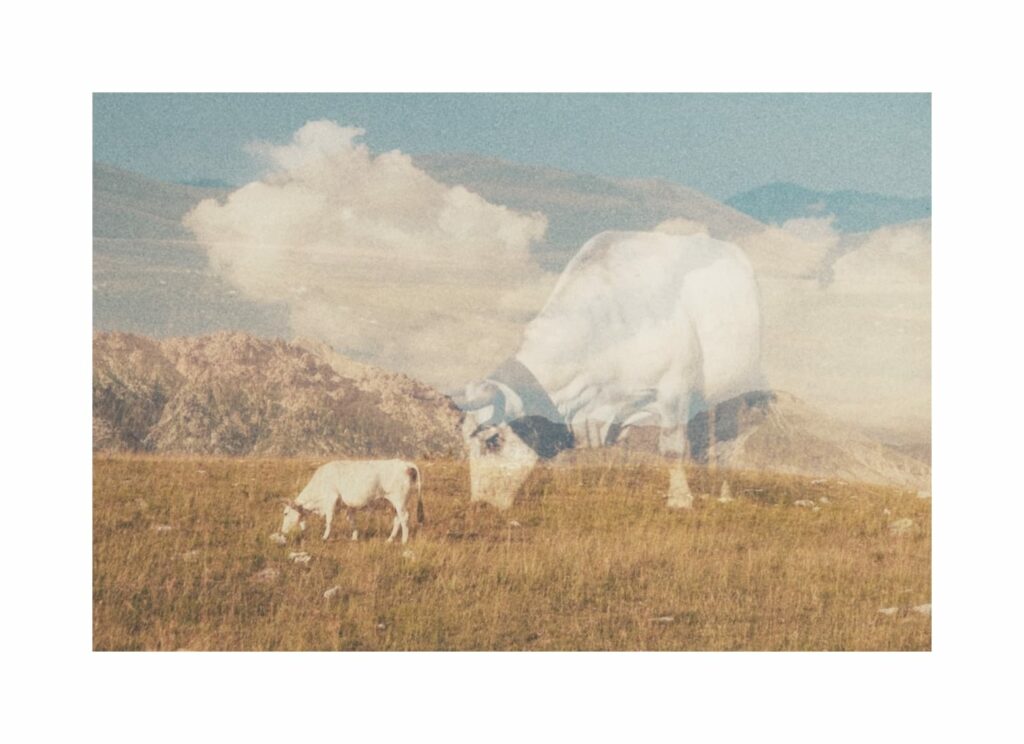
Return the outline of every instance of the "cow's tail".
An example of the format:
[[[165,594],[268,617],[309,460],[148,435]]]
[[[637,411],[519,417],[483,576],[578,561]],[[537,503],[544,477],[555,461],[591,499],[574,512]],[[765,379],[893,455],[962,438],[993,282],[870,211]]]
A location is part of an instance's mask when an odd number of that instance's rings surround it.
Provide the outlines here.
[[[417,521],[421,526],[424,522],[424,509],[422,501],[422,493],[421,491],[422,483],[419,471],[416,465],[412,465],[407,469],[407,473],[410,479],[410,483],[415,482],[417,489]]]

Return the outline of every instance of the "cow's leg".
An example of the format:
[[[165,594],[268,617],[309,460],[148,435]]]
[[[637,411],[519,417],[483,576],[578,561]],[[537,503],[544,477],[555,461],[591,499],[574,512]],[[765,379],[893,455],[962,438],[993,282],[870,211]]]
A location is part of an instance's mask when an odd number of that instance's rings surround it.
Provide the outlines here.
[[[667,497],[667,504],[669,508],[684,509],[692,508],[694,498],[687,481],[682,458],[671,463],[669,471],[669,487]]]
[[[330,534],[334,513],[338,505],[339,498],[337,496],[327,507],[325,510],[325,530],[323,536],[323,540],[326,541]]]
[[[349,527],[351,530],[351,541],[358,541],[358,532],[354,517],[353,510],[350,508],[346,507],[345,511],[346,517]]]
[[[687,428],[689,400],[682,405],[668,407],[662,410],[662,426],[659,439],[659,449],[662,454],[672,458],[669,470],[669,486],[667,496],[667,504],[670,508],[683,509],[692,508],[694,499],[685,474],[684,463],[688,449]]]
[[[401,515],[402,543],[404,544],[408,542],[409,534],[409,513],[407,509],[403,509]]]
[[[392,530],[388,538],[387,537],[387,542],[392,542],[400,529],[401,523],[397,508],[396,509],[396,516],[394,517]]]

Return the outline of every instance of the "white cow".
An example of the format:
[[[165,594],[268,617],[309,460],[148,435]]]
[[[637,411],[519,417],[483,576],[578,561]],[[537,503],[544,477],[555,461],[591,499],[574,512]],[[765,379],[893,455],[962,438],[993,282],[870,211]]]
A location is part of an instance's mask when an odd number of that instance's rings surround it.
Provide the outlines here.
[[[635,426],[658,424],[660,452],[673,456],[668,501],[672,507],[691,507],[692,498],[681,463],[687,451],[687,424],[694,416],[736,396],[764,388],[760,368],[760,308],[755,273],[740,248],[702,234],[685,236],[642,232],[603,232],[588,241],[566,267],[544,308],[526,327],[520,350],[486,379],[468,385],[462,405],[467,411],[463,433],[469,450],[472,497],[507,509],[535,463],[571,446],[600,446],[614,443]]]
[[[339,505],[345,507],[347,520],[352,530],[352,540],[359,539],[352,512],[380,499],[389,501],[396,511],[391,533],[387,540],[391,543],[401,528],[403,544],[407,542],[409,533],[407,504],[413,483],[417,488],[417,520],[423,524],[423,509],[421,495],[421,479],[417,465],[402,460],[334,461],[319,467],[295,501],[285,503],[281,534],[287,534],[298,524],[304,531],[306,515],[315,514],[325,517],[324,541],[328,539],[334,514]]]

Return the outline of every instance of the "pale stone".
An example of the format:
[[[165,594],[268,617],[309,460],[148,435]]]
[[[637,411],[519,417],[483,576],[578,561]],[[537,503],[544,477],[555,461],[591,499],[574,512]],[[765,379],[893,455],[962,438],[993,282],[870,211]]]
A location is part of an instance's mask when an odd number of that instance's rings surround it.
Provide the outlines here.
[[[911,518],[903,518],[893,521],[889,526],[889,530],[892,535],[899,536],[910,534],[915,530],[915,524]]]

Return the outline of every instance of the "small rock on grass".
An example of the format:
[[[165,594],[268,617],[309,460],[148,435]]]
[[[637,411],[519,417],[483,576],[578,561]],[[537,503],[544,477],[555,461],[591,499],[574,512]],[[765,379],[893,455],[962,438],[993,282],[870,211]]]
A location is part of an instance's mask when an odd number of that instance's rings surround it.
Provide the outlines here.
[[[899,611],[899,607],[887,607],[885,608],[881,608],[877,611],[881,614],[888,616],[892,616],[896,615]]]
[[[341,586],[336,585],[326,590],[323,594],[324,599],[331,599],[338,595],[341,591]]]
[[[926,603],[924,604],[918,605],[911,608],[913,612],[923,615],[930,616],[931,614],[931,603]]]
[[[805,499],[801,499],[793,502],[793,505],[799,507],[810,508],[815,506],[815,503],[813,501]]]
[[[909,518],[904,518],[893,521],[889,526],[890,533],[895,536],[901,536],[911,534],[915,529],[915,524],[913,520]]]
[[[158,533],[165,533],[169,532],[173,529],[171,525],[162,524],[158,524],[153,526],[153,530]]]
[[[303,551],[294,551],[289,553],[288,558],[295,563],[308,564],[311,560],[312,556],[308,553]]]
[[[285,545],[287,542],[287,538],[283,534],[279,532],[275,532],[270,535],[269,538],[272,542],[278,545]]]

